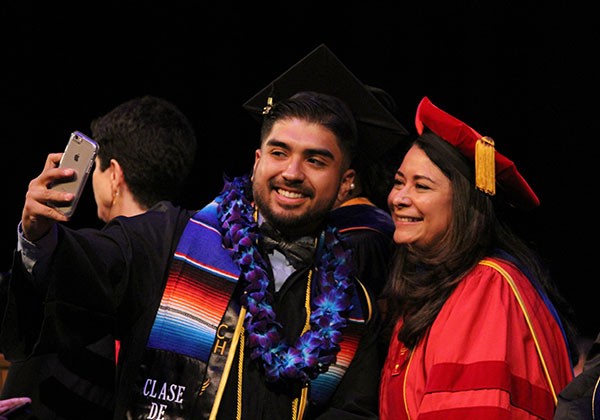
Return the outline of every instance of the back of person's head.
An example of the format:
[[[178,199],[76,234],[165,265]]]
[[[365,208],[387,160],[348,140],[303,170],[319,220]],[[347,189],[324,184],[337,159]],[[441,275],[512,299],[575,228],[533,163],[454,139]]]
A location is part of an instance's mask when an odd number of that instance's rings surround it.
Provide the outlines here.
[[[266,139],[277,121],[296,118],[323,126],[335,135],[343,152],[348,165],[356,154],[358,139],[356,122],[350,109],[344,101],[334,96],[317,92],[305,91],[297,93],[289,98],[276,102],[265,114],[261,131],[261,143]]]
[[[390,113],[393,117],[399,120],[400,112],[399,108],[397,103],[391,94],[385,90],[379,87],[371,85],[365,85],[365,87]]]
[[[137,201],[146,207],[150,207],[162,200],[175,201],[182,192],[187,177],[192,170],[196,156],[197,142],[192,124],[184,114],[172,103],[164,99],[152,96],[144,96],[127,101],[119,105],[104,115],[91,122],[92,137],[99,143],[98,160],[102,171],[106,170],[110,164],[111,159],[117,160],[122,167],[126,183]]]
[[[397,135],[398,140],[395,144],[391,142],[376,153],[359,152],[351,165],[356,171],[355,183],[360,190],[357,195],[363,196],[382,209],[387,210],[387,197],[393,185],[395,173],[400,163],[412,136],[408,133],[402,136]],[[376,98],[395,119],[399,121],[399,108],[395,100],[388,92],[381,88],[365,84],[366,89]],[[377,138],[361,138],[358,143],[363,143],[363,148],[367,149],[381,140]]]

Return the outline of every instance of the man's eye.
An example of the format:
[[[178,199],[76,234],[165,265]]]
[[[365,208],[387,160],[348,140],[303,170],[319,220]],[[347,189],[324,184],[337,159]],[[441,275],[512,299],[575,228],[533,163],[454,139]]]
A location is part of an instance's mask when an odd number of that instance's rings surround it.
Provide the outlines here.
[[[272,150],[270,153],[271,155],[279,157],[281,156],[285,156],[285,152],[281,150]]]
[[[319,159],[315,158],[310,158],[306,160],[313,165],[319,166],[321,167],[326,165],[327,164],[323,161]]]

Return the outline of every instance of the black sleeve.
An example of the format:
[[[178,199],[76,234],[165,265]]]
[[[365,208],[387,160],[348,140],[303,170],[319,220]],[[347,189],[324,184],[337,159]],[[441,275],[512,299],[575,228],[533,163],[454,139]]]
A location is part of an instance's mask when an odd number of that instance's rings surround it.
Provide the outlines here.
[[[34,287],[29,275],[21,263],[21,255],[15,251],[13,257],[13,263],[9,272],[4,273],[0,287],[0,311],[1,316],[0,331],[0,350],[9,361],[24,359],[31,354],[40,332],[43,319],[43,304],[45,292]]]
[[[76,349],[91,343],[108,334],[118,339],[131,336],[131,330],[137,327],[139,319],[149,313],[149,307],[159,298],[170,256],[189,214],[185,211],[170,206],[155,211],[149,211],[133,218],[117,217],[100,230],[94,229],[72,229],[58,224],[58,244],[50,260],[46,279],[35,279],[35,288],[18,255],[14,260],[11,279],[9,283],[1,333],[2,349],[10,356],[23,356],[53,351]]]
[[[389,265],[393,248],[393,242],[391,238],[380,232],[366,229],[364,230],[355,230],[344,235],[344,242],[352,249],[353,255],[353,260],[356,266],[356,276],[361,279],[362,283],[370,289],[376,298],[380,294],[387,280],[389,271]]]
[[[592,416],[594,408],[594,393],[599,391],[600,381],[600,333],[588,353],[582,372],[571,381],[559,394],[557,406],[555,413],[554,420],[582,420],[595,418]]]

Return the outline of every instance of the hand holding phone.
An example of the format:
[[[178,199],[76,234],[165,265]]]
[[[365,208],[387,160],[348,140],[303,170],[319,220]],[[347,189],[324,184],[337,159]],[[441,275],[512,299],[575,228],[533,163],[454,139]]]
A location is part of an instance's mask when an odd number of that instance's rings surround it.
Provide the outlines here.
[[[65,203],[49,202],[48,205],[52,206],[68,217],[72,216],[74,212],[90,172],[99,149],[98,145],[95,141],[79,131],[75,131],[71,135],[58,167],[65,167],[74,169],[75,173],[73,177],[63,182],[56,182],[49,188],[74,194],[74,198],[71,202]]]

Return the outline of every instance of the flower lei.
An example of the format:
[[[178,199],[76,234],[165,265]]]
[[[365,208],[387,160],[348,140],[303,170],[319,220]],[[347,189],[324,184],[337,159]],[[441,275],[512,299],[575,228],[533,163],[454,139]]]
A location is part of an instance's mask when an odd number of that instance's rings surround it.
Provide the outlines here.
[[[272,307],[273,297],[268,289],[269,279],[265,269],[267,265],[257,248],[259,232],[251,199],[251,186],[248,175],[225,181],[224,191],[216,198],[223,244],[230,252],[241,270],[240,280],[247,283],[241,302],[247,309],[244,326],[248,333],[247,345],[252,359],[261,358],[267,381],[274,382],[283,379],[299,379],[305,384],[327,370],[336,359],[342,337],[341,330],[347,326],[347,314],[352,307],[349,294],[352,286],[348,279],[351,274],[350,251],[344,249],[337,236],[337,229],[329,226],[324,233],[324,250],[316,268],[317,278],[317,294],[311,302],[310,328],[300,336],[294,346],[289,346],[282,338],[280,332],[281,326]]]

